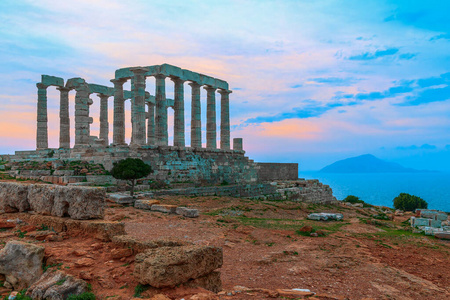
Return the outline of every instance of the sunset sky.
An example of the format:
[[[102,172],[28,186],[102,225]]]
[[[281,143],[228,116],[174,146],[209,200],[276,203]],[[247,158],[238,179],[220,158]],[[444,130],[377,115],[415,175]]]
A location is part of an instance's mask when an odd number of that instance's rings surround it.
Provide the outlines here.
[[[301,170],[316,170],[339,159],[370,153],[380,158],[419,169],[450,170],[450,1],[382,0],[210,1],[118,1],[114,0],[36,1],[2,0],[0,6],[0,154],[35,149],[37,89],[35,85],[43,74],[68,78],[83,77],[87,82],[113,86],[110,82],[116,69],[125,67],[170,64],[225,80],[230,84],[232,137],[242,137],[247,155],[256,161],[275,162],[298,162]],[[59,118],[59,93],[53,87],[48,89],[49,103],[49,147],[58,148]],[[98,135],[99,98],[92,94],[92,135]],[[206,91],[202,89],[202,113],[206,112]],[[154,79],[148,78],[148,91],[154,94]],[[186,104],[190,103],[190,87],[185,84]],[[173,97],[173,86],[168,82],[167,97]],[[186,107],[187,132],[190,124],[190,109]],[[71,92],[71,120],[73,125],[73,92]],[[112,129],[112,98],[110,98],[110,125]]]

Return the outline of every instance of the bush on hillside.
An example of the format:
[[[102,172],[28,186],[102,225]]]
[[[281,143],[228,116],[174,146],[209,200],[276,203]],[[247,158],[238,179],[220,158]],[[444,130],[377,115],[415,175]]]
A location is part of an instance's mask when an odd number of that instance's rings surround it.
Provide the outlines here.
[[[366,203],[358,197],[353,195],[349,195],[342,201],[352,203],[352,204],[359,203],[364,203],[362,204]]]
[[[413,211],[416,209],[424,209],[428,208],[428,204],[426,201],[419,197],[405,193],[400,193],[397,197],[393,199],[394,207],[401,210],[408,211]]]

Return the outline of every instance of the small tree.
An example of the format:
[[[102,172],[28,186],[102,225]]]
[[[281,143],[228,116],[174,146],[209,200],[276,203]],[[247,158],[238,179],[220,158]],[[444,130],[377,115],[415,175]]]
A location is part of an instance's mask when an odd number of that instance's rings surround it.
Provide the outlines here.
[[[397,197],[393,199],[394,206],[396,209],[400,209],[406,211],[413,211],[416,209],[425,209],[428,207],[428,203],[426,201],[419,197],[405,193],[400,193]]]
[[[131,187],[130,195],[133,196],[134,194],[134,188],[136,184],[136,180],[140,178],[146,177],[148,175],[153,172],[151,166],[144,163],[141,159],[133,158],[128,158],[117,162],[115,162],[111,171],[110,172],[113,177],[117,179],[126,180],[130,183]]]
[[[358,197],[353,195],[349,195],[342,201],[351,203],[353,204],[358,203],[363,203],[365,202]]]

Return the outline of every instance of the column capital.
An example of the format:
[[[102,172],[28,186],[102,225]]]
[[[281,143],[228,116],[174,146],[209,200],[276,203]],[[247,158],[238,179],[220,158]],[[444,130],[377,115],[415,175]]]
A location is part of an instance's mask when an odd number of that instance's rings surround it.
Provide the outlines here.
[[[97,95],[100,99],[104,99],[105,98],[107,99],[112,96],[109,95],[106,95],[102,93],[97,93]]]
[[[229,94],[230,94],[233,92],[230,90],[218,89],[218,93],[222,94],[226,94],[224,95]]]
[[[149,71],[149,68],[139,66],[137,67],[133,67],[129,69],[134,74],[145,73]]]
[[[72,88],[63,87],[57,87],[56,89],[62,92],[67,92],[65,91],[69,92],[71,89]]]
[[[114,85],[119,84],[123,84],[129,80],[126,78],[120,78],[118,79],[111,79],[110,82],[112,82]]]
[[[187,84],[194,88],[194,87],[198,87],[202,86],[198,83],[194,81],[190,82]]]
[[[184,80],[178,77],[170,77],[171,80],[175,83],[183,83],[187,80]]]
[[[37,83],[36,85],[38,89],[47,89],[48,87],[49,86],[42,83]]]
[[[165,79],[167,76],[163,74],[157,74],[153,76],[156,78],[159,79]]]
[[[207,85],[203,87],[205,90],[209,91],[213,91],[217,90],[217,88]]]

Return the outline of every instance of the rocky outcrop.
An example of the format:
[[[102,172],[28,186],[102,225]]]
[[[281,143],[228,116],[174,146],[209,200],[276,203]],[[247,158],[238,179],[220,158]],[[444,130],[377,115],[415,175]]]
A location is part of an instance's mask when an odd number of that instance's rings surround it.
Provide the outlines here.
[[[186,246],[192,244],[184,241],[171,238],[171,239],[146,240],[144,241],[138,240],[128,235],[119,235],[112,237],[113,246],[132,249],[134,253],[139,253],[149,249],[153,249],[163,247],[175,247]]]
[[[48,299],[53,300],[60,300],[67,299],[69,295],[78,295],[88,291],[88,287],[86,282],[80,279],[74,277],[63,272],[55,270],[49,270],[41,276],[41,278],[28,288],[26,295],[30,296],[34,300]]]
[[[8,182],[0,182],[0,210],[7,212],[21,212],[31,210],[38,214],[72,218],[78,220],[103,218],[104,212],[104,205],[106,194],[104,189],[84,187],[62,186],[34,184],[24,184]]]
[[[207,246],[183,246],[179,247],[164,247],[148,250],[135,256],[135,266],[134,275],[137,281],[142,284],[148,284],[154,287],[160,288],[167,287],[174,287],[179,284],[185,283],[190,280],[199,278],[209,274],[222,266],[223,260],[223,253],[222,248]]]
[[[0,252],[0,274],[4,274],[8,283],[16,290],[20,290],[26,288],[39,279],[43,272],[42,266],[44,255],[44,247],[38,246],[32,244],[19,241],[9,241]]]

